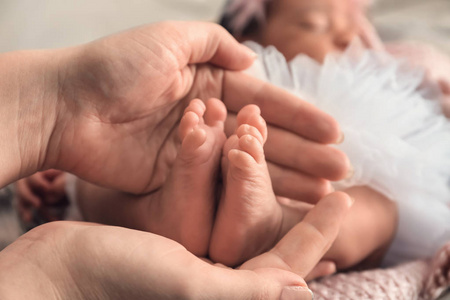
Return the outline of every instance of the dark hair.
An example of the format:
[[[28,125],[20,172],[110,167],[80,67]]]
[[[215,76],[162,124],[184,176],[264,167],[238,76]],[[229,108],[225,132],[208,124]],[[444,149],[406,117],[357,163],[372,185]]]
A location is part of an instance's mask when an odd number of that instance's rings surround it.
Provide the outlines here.
[[[241,32],[237,32],[234,28],[232,28],[231,24],[234,18],[234,16],[228,13],[227,14],[227,9],[231,2],[232,1],[228,0],[224,6],[222,15],[220,18],[219,24],[225,28],[229,33],[236,37],[237,36],[247,36],[256,33],[260,29],[261,25],[261,21],[254,17],[250,19]]]

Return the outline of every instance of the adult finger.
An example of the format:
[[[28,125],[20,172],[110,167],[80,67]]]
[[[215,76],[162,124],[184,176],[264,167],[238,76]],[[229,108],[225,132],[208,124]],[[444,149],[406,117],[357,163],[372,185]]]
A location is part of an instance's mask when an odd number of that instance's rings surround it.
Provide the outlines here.
[[[166,22],[159,25],[169,27],[169,31],[168,36],[175,36],[174,45],[178,51],[173,51],[174,54],[181,50],[184,54],[178,56],[180,66],[183,67],[189,64],[210,63],[223,68],[231,70],[242,70],[248,68],[253,62],[256,57],[255,53],[247,47],[243,46],[222,27],[216,24],[207,22]]]
[[[226,71],[224,78],[224,83],[222,99],[230,111],[237,112],[244,106],[250,104],[255,104],[259,106],[262,112],[262,115],[266,122],[316,142],[328,144],[333,143],[339,143],[342,139],[342,134],[336,121],[329,115],[323,112],[311,104],[304,101],[284,90],[240,72],[236,72]]]
[[[306,277],[305,279],[306,281],[310,281],[319,278],[331,275],[335,273],[336,273],[337,269],[336,265],[334,262],[325,260],[324,261],[320,261]]]
[[[330,180],[339,180],[345,178],[351,171],[351,165],[346,155],[337,149],[305,139],[297,134],[275,126],[268,124],[268,138],[264,147],[266,160],[285,168],[294,170],[316,177],[324,178]],[[229,136],[233,134],[236,127],[236,115],[229,112],[225,125],[225,133]]]
[[[334,190],[329,181],[315,177],[269,162],[267,163],[275,195],[314,204],[328,194],[334,191]]]
[[[253,299],[261,299],[286,300],[290,299],[309,300],[313,300],[313,295],[302,278],[290,272],[278,269],[270,268],[265,268],[253,270],[233,270],[216,267],[215,272],[207,273],[207,279],[208,285],[203,285],[206,291],[203,295],[214,295],[214,299],[236,299],[240,300]]]
[[[345,154],[338,149],[325,145],[313,142],[295,134],[279,128],[273,127],[269,127],[268,139],[264,149],[267,160],[272,162],[295,170],[299,170],[313,176],[335,181],[340,180],[346,177],[349,169],[351,169],[349,160]]]
[[[277,245],[272,250],[257,257],[245,263],[242,267],[253,269],[260,267],[273,268],[278,268],[294,272],[303,278],[310,273],[329,248],[335,239],[339,231],[340,226],[345,215],[354,202],[347,194],[340,192],[336,192],[324,198],[307,214],[305,218],[283,237]]]

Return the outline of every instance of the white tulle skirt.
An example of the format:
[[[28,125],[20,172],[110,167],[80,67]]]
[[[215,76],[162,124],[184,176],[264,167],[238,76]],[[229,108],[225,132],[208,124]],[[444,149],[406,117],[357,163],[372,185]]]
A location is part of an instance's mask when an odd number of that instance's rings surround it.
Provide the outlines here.
[[[344,54],[329,54],[322,65],[304,55],[300,55],[290,62],[286,62],[283,56],[273,47],[264,48],[254,43],[247,43],[260,57],[247,72],[252,75],[283,88],[291,92],[333,116],[340,124],[345,135],[345,142],[337,147],[348,155],[355,170],[353,178],[335,184],[340,188],[361,185],[369,186],[397,202],[399,209],[399,224],[396,237],[385,259],[385,264],[390,265],[412,259],[430,257],[450,239],[450,121],[443,116],[438,101],[433,101],[440,96],[431,88],[420,88],[425,72],[407,66],[404,62],[396,60],[385,53],[365,49],[356,40]]]

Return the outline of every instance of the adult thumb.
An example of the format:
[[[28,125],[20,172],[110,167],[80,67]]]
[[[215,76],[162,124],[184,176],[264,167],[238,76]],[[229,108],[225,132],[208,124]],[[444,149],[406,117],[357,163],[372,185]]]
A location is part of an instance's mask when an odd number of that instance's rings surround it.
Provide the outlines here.
[[[233,270],[225,269],[217,269],[216,275],[212,277],[210,272],[209,277],[208,286],[211,290],[204,296],[213,295],[212,299],[229,299],[242,300],[246,299],[271,300],[288,300],[292,299],[305,300],[309,300],[313,299],[313,293],[308,288],[304,280],[299,276],[288,271],[272,268],[264,268],[253,270]]]
[[[257,55],[247,47],[241,44],[222,27],[214,23],[202,22],[172,22],[172,29],[177,31],[179,36],[182,36],[184,42],[180,46],[185,55],[179,57],[181,65],[205,63],[209,63],[225,69],[238,71],[248,68],[254,61]]]

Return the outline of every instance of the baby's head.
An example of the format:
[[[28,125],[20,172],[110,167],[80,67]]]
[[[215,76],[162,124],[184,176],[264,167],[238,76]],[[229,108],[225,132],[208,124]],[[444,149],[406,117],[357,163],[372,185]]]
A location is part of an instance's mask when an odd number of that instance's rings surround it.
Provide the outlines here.
[[[228,5],[228,9],[221,22],[235,37],[242,41],[253,40],[265,46],[273,45],[289,60],[301,53],[308,55],[321,63],[328,52],[341,51],[345,49],[355,36],[360,35],[359,17],[364,11],[361,0],[231,0]]]

